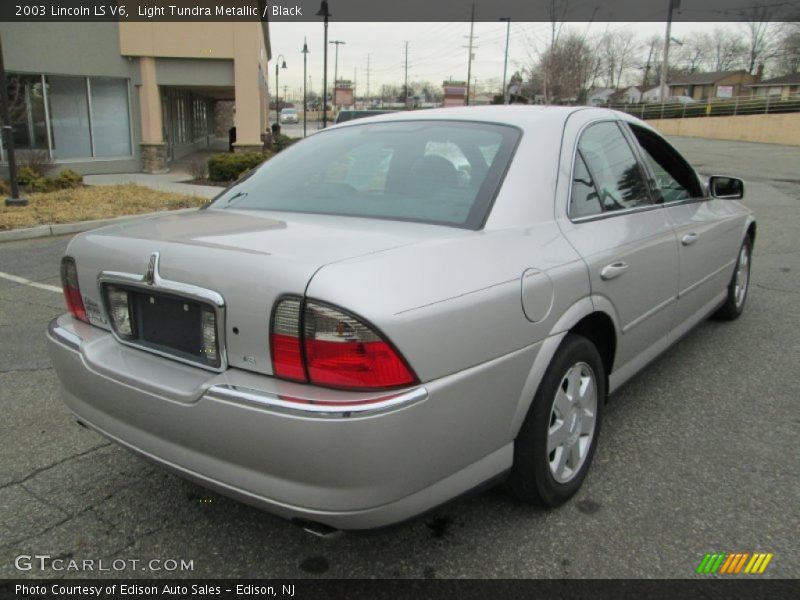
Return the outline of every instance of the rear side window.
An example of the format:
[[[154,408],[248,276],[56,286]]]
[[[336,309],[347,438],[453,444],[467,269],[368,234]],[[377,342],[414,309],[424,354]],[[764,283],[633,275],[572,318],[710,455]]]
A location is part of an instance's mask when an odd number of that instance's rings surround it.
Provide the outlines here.
[[[478,229],[484,223],[520,136],[519,129],[504,125],[469,122],[427,120],[368,123],[323,131],[284,150],[258,168],[252,175],[222,193],[211,206],[215,209],[239,209],[322,214],[412,221]]]
[[[575,218],[590,216],[602,213],[602,208],[596,188],[582,156],[579,152],[575,160],[575,165],[573,173],[571,210],[570,215]]]
[[[576,218],[650,205],[652,201],[642,170],[628,142],[617,124],[613,122],[601,122],[589,126],[581,135],[578,146],[578,156],[581,160],[576,157],[576,173],[581,167],[587,177],[581,177],[582,181],[590,182],[597,195],[597,202],[589,201],[587,197],[573,196],[570,205],[570,216]],[[577,188],[573,179],[573,190],[581,194],[589,194],[580,183]]]

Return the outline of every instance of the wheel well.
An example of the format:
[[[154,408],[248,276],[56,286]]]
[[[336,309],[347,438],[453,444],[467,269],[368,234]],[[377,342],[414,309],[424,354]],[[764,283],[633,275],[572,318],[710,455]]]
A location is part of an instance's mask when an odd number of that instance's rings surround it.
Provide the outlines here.
[[[748,237],[750,238],[751,245],[751,249],[754,244],[756,236],[756,224],[757,223],[753,222],[749,225],[747,232]]]
[[[611,373],[613,366],[616,349],[616,334],[614,325],[612,320],[607,314],[600,312],[594,312],[581,319],[570,331],[588,339],[596,346],[601,356],[607,377]]]

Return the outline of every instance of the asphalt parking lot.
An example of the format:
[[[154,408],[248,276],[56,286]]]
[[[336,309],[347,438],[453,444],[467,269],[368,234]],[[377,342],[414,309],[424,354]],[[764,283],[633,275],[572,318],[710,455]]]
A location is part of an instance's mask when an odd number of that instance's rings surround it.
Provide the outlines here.
[[[0,271],[44,284],[40,288],[0,279],[0,578],[81,576],[312,577],[511,577],[691,577],[706,551],[775,553],[764,577],[796,577],[800,571],[797,536],[800,526],[800,325],[800,148],[676,138],[675,143],[703,173],[737,174],[748,181],[746,204],[754,209],[758,222],[751,291],[744,316],[734,323],[704,322],[613,397],[606,411],[598,452],[592,470],[575,500],[550,513],[513,502],[497,489],[452,503],[423,518],[385,531],[318,539],[291,524],[160,471],[77,424],[59,400],[59,385],[46,352],[45,329],[51,319],[64,311],[58,277],[59,260],[69,240],[65,237],[0,244]],[[140,566],[116,572],[18,571],[14,558],[33,554],[80,559],[192,560],[193,571],[142,571]]]

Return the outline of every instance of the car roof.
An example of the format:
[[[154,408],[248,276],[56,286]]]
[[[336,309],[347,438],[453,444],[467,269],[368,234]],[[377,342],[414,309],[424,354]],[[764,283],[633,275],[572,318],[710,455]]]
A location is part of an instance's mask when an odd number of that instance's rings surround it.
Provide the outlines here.
[[[580,111],[590,111],[599,118],[622,118],[626,120],[639,121],[635,117],[608,109],[582,106],[502,105],[454,107],[393,112],[377,115],[363,119],[353,120],[334,125],[330,128],[361,126],[368,123],[422,120],[450,120],[505,124],[519,127],[524,130],[535,126],[543,120],[565,122],[571,114]]]

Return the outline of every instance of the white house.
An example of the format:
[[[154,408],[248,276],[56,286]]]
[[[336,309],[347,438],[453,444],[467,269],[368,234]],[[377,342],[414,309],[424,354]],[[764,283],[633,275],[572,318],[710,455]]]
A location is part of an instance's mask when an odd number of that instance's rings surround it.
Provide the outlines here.
[[[586,104],[590,106],[596,106],[608,104],[610,98],[615,92],[615,90],[611,88],[596,88],[588,92]]]
[[[660,101],[661,95],[661,91],[660,86],[654,86],[642,92],[641,97],[641,102],[656,102]]]
[[[634,104],[642,101],[642,90],[638,87],[632,86],[625,89],[621,90],[614,94],[611,100],[613,104]]]

